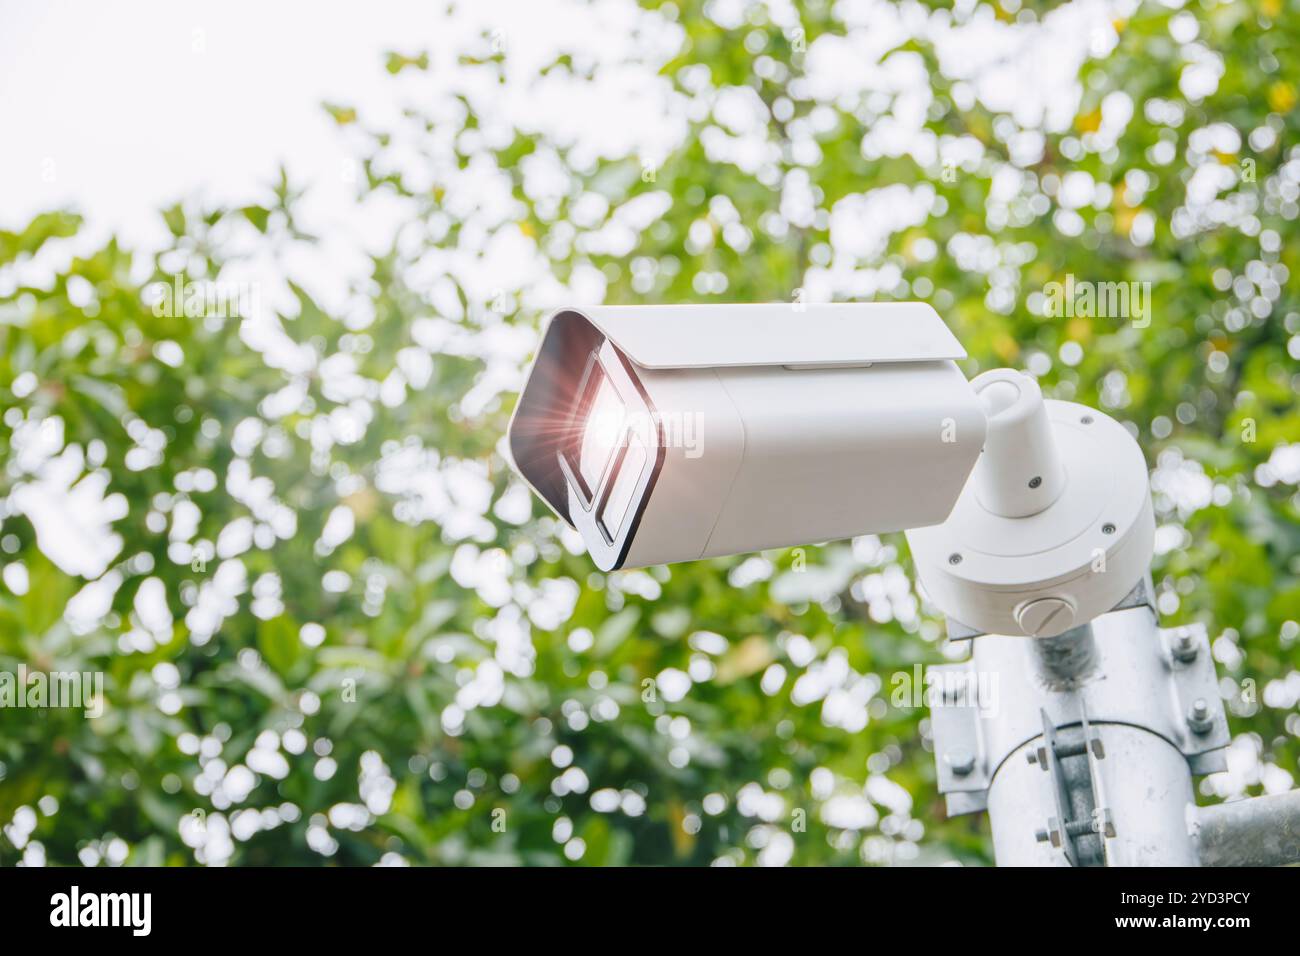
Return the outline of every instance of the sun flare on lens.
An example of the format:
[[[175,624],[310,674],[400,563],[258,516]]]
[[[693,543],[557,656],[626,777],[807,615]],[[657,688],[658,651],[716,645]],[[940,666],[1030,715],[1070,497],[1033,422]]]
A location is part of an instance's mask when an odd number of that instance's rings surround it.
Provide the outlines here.
[[[587,410],[578,457],[578,471],[585,486],[592,492],[596,489],[622,437],[626,410],[613,385],[603,373],[596,373],[589,384]]]

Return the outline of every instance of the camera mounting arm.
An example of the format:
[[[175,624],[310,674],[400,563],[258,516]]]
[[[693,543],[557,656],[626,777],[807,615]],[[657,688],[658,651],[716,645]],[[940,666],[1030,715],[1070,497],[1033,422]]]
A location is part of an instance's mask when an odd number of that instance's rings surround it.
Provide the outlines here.
[[[948,518],[942,523],[906,532],[921,581],[932,601],[967,632],[1049,637],[1060,634],[1114,608],[1146,574],[1155,533],[1145,460],[1135,440],[1120,423],[1098,411],[1070,402],[1045,400],[1035,379],[1008,368],[980,374],[971,382],[987,420],[984,449]]]

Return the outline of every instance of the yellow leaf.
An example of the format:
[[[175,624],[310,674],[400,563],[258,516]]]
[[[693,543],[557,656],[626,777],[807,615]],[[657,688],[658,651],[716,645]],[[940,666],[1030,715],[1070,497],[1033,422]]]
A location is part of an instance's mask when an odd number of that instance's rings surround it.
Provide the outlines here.
[[[680,801],[671,800],[668,807],[670,830],[675,853],[678,858],[684,858],[689,856],[695,845],[695,837],[686,831],[683,825],[685,817],[685,810]]]
[[[1018,344],[1014,338],[1006,333],[1002,333],[995,337],[993,344],[993,349],[1003,361],[1009,362],[1015,359],[1019,354],[1020,349]]]
[[[342,126],[354,123],[357,119],[357,112],[354,108],[338,106],[326,103],[325,108],[330,114],[338,125]]]
[[[378,496],[372,489],[367,486],[351,493],[343,499],[343,504],[349,507],[359,522],[363,523],[369,520],[376,512],[379,502]]]
[[[1126,206],[1118,209],[1115,215],[1115,230],[1117,234],[1124,235],[1128,235],[1137,214],[1137,210]]]
[[[774,658],[772,649],[767,639],[760,635],[751,635],[728,652],[720,661],[716,678],[717,683],[723,685],[753,674],[767,666]]]
[[[1288,82],[1279,80],[1270,87],[1268,93],[1268,100],[1271,108],[1278,113],[1289,113],[1297,101],[1297,94],[1294,86]]]

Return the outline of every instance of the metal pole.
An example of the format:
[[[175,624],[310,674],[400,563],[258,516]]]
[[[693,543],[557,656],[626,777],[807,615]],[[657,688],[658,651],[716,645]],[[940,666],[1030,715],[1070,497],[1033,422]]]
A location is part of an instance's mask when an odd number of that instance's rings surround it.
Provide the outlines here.
[[[1207,866],[1278,866],[1300,861],[1300,789],[1283,793],[1256,797],[1196,809],[1194,816],[1193,831],[1198,844],[1201,863]]]
[[[950,814],[988,809],[998,865],[1198,865],[1202,848],[1190,825],[1195,803],[1191,776],[1224,768],[1223,749],[1230,739],[1218,694],[1214,667],[1203,628],[1161,631],[1147,602],[1139,601],[1059,636],[1047,639],[993,635],[975,635],[969,661],[943,667],[945,684],[974,692],[948,694],[931,709],[942,790],[947,797]],[[1220,829],[1204,823],[1203,834]]]
[[[989,810],[998,865],[1196,865],[1196,851],[1186,825],[1186,808],[1194,802],[1189,767],[1181,752],[1156,732],[1109,720],[1101,652],[1094,627],[1086,625],[1051,639],[977,637],[974,653],[976,667],[998,668],[1003,695],[1042,705],[1039,735],[1011,749],[994,774],[989,792]],[[1110,623],[1099,618],[1098,630],[1110,635],[1108,667],[1141,669],[1140,659],[1159,645],[1153,617],[1137,610],[1138,621],[1150,625],[1133,629],[1131,620],[1120,622],[1125,640],[1115,641]],[[1054,738],[1052,752],[1048,754],[1048,738]],[[1068,718],[1058,723],[1053,711]]]
[[[1050,821],[1060,821],[1050,776],[1025,758],[1040,743],[1041,737],[1012,752],[994,778],[988,798],[995,857],[999,866],[1196,866],[1196,848],[1187,830],[1186,809],[1195,802],[1186,758],[1174,747],[1155,734],[1120,724],[1105,724],[1092,728],[1106,756],[1095,763],[1104,782],[1101,795],[1092,790],[1087,754],[1059,760],[1067,794],[1064,806],[1073,858],[1065,852],[1066,839],[1054,838]],[[1077,733],[1060,735],[1066,745],[1080,741]]]

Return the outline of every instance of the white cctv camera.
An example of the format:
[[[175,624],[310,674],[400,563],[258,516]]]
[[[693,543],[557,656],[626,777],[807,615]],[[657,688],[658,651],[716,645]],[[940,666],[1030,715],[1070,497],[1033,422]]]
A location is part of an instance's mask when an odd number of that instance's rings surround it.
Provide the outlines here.
[[[966,353],[930,306],[919,303],[856,305],[696,305],[565,309],[552,316],[510,424],[509,446],[519,472],[556,513],[580,532],[596,564],[603,570],[676,562],[938,523],[949,514],[984,443],[985,419],[974,391],[954,363]]]
[[[973,632],[1053,636],[1113,608],[1146,572],[1154,531],[1145,460],[1120,423],[1083,405],[1045,400],[1033,379],[1012,370],[989,371],[969,383],[954,362],[967,354],[931,307],[923,303],[597,307],[560,309],[548,322],[510,424],[508,446],[518,472],[555,513],[579,532],[596,565],[606,572],[906,529],[922,583],[941,610]]]

